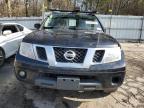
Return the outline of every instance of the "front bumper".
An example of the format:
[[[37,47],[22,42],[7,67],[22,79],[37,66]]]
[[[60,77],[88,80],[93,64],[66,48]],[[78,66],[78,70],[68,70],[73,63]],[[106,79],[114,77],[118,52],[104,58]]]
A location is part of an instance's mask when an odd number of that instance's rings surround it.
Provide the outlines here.
[[[120,61],[115,63],[109,64],[104,64],[92,66],[88,69],[79,69],[67,68],[63,68],[49,67],[47,63],[42,62],[29,59],[17,54],[15,62],[15,74],[18,80],[28,83],[47,88],[57,89],[66,90],[79,90],[77,91],[84,90],[100,90],[115,89],[120,86],[123,82],[125,74],[125,65],[124,61]],[[23,78],[19,76],[19,72],[22,71],[26,72],[26,76]]]

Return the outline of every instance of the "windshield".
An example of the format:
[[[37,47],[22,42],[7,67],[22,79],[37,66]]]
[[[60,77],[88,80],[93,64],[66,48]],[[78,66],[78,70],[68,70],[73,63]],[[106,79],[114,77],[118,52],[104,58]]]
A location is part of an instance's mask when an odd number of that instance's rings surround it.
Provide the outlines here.
[[[55,17],[49,16],[51,17],[48,17],[44,24],[44,29],[66,29],[81,30],[89,30],[102,31],[102,29],[97,19],[95,18],[88,18],[84,17],[86,18],[80,17]]]

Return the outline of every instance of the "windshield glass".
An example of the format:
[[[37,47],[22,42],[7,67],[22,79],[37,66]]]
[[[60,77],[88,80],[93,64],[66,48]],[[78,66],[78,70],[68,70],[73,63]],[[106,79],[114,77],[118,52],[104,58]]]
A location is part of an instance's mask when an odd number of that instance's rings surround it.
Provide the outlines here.
[[[95,18],[91,18],[75,17],[55,17],[49,16],[51,17],[48,17],[44,24],[44,28],[47,29],[67,29],[82,30],[95,30],[102,31],[102,29],[97,19]]]

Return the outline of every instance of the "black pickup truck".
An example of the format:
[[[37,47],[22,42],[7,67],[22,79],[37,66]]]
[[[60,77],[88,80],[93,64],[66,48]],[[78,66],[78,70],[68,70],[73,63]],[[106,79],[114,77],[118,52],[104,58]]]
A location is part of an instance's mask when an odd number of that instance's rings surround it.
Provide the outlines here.
[[[20,47],[15,59],[15,74],[18,80],[37,86],[55,89],[64,90],[89,91],[96,90],[102,90],[109,93],[115,91],[123,82],[125,74],[125,66],[126,68],[124,57],[124,53],[118,41],[111,36],[105,34],[104,29],[100,21],[95,14],[89,12],[59,11],[52,11],[44,21],[40,24],[34,24],[37,30],[27,35],[23,40]]]

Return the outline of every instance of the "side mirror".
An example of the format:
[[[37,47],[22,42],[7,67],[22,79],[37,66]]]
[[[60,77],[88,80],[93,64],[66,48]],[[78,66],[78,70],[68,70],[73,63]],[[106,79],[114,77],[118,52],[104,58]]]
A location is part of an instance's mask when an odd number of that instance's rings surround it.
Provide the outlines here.
[[[10,30],[5,30],[4,32],[3,30],[3,35],[8,35],[12,33],[12,31]]]
[[[37,29],[39,29],[41,26],[41,24],[37,23],[33,25],[35,26],[34,27]]]

